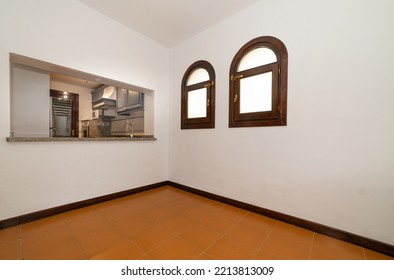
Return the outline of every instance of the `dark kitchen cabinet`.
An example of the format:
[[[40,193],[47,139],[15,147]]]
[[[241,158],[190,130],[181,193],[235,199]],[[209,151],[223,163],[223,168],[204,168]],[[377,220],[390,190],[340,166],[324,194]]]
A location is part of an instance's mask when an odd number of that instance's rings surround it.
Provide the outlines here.
[[[143,102],[144,97],[143,93],[121,88],[118,88],[117,91],[116,106],[118,115],[119,114],[128,114],[128,112],[139,109],[142,109],[144,105]]]

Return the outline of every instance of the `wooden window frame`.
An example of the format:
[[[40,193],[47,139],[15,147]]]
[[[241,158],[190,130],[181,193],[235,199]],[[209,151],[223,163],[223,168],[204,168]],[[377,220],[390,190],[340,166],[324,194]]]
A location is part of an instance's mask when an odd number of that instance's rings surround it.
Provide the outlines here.
[[[200,60],[192,64],[186,71],[184,75],[182,80],[181,91],[181,129],[192,129],[215,128],[215,72],[213,66],[209,62],[204,60]],[[207,113],[206,117],[200,118],[188,118],[188,92],[194,90],[201,89],[206,87],[207,91],[207,98],[206,103],[207,109]],[[207,71],[209,76],[209,80],[205,81],[195,84],[190,85],[186,85],[190,74],[195,70],[201,68]]]
[[[245,44],[235,55],[230,67],[229,90],[229,127],[245,127],[268,126],[287,126],[287,85],[288,57],[287,50],[284,44],[277,38],[269,36],[263,36],[254,39]],[[240,113],[240,81],[245,78],[252,77],[261,74],[267,73],[272,71],[272,110],[265,112]],[[263,65],[241,71],[237,71],[238,66],[243,57],[248,53],[253,50],[262,47],[266,47],[270,49],[276,54],[277,60],[276,62]]]

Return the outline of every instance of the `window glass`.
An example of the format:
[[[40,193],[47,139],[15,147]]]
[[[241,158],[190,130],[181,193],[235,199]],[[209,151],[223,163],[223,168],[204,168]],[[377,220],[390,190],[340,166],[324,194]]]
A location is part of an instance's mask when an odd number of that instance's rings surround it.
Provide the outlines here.
[[[277,62],[277,58],[275,53],[270,49],[266,47],[260,47],[250,51],[244,55],[240,62],[239,62],[237,71],[241,71],[245,70],[272,63]]]
[[[208,71],[202,68],[198,68],[198,69],[193,70],[190,74],[187,80],[186,86],[187,84],[187,86],[210,80]]]
[[[261,74],[242,79],[240,81],[240,113],[263,112],[272,110],[272,71],[267,73]]]
[[[206,87],[201,89],[194,90],[188,92],[188,118],[192,119],[193,118],[205,118],[207,115],[207,108],[206,104],[207,100],[207,91]]]

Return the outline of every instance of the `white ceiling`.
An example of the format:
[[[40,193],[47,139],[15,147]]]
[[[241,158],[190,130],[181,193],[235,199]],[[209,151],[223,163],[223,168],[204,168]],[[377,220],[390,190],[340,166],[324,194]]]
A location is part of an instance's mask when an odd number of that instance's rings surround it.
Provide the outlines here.
[[[78,0],[81,2],[107,16],[144,35],[165,46],[170,47],[174,46],[188,38],[204,30],[260,0]]]

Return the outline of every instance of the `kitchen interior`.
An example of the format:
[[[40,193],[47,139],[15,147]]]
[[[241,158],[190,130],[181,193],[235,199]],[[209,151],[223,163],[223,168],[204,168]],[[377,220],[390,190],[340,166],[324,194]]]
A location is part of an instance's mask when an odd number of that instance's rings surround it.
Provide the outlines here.
[[[80,137],[137,137],[143,135],[144,131],[144,94],[139,92],[128,89],[105,85],[103,85],[91,92],[92,100],[92,118],[84,119],[80,120]]]
[[[65,91],[63,97],[52,97],[52,119],[50,123],[51,137],[70,137],[91,138],[118,137],[137,137],[143,135],[144,131],[144,94],[140,92],[124,88],[94,83],[74,78],[67,77],[57,74],[51,74],[51,87],[56,84],[58,89],[61,84],[73,83],[81,87],[85,86],[91,89],[90,105],[86,106],[86,102],[80,106],[77,115],[80,116],[78,122],[78,135],[72,132],[71,123],[70,119],[74,118],[69,99],[69,93]],[[55,106],[55,102],[63,101],[64,105],[59,110],[59,105]],[[74,94],[84,94],[75,92]]]
[[[16,55],[12,55],[12,82],[11,123],[10,138],[49,138],[54,139],[97,138],[134,138],[153,137],[151,116],[153,101],[152,91],[139,87],[82,72],[29,58]]]

